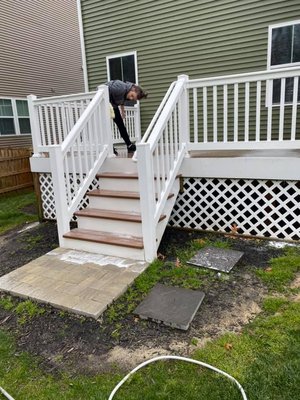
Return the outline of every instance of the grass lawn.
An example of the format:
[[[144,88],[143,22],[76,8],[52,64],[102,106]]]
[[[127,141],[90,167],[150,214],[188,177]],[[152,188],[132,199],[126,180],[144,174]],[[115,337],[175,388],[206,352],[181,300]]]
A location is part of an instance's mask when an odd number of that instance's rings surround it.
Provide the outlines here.
[[[23,223],[37,221],[38,218],[36,214],[35,215],[29,214],[22,210],[24,207],[36,204],[36,200],[35,195],[32,191],[28,193],[17,194],[9,195],[4,197],[0,197],[0,234],[5,232]]]
[[[300,269],[300,255],[299,250],[291,248],[281,257],[271,260],[268,268],[258,274],[269,288],[269,295],[265,298],[262,306],[263,310],[251,323],[245,326],[241,334],[226,334],[216,340],[207,343],[205,347],[194,352],[191,357],[208,363],[234,376],[242,385],[249,400],[294,400],[299,397],[300,377],[300,303],[294,300],[294,296],[299,293],[299,289],[291,289],[289,284]],[[74,399],[78,400],[107,399],[113,388],[124,375],[117,372],[93,376],[70,376],[66,375],[54,376],[44,373],[38,365],[38,359],[17,350],[12,336],[4,331],[0,331],[0,385],[17,400],[42,399]],[[167,362],[160,361],[141,370],[115,394],[114,399],[133,400],[142,399],[178,399],[237,400],[242,398],[238,389],[227,379],[213,372],[205,370],[198,366],[172,360]],[[145,275],[141,275],[138,284],[144,287],[148,285],[147,274],[154,279],[157,263],[147,269]],[[1,307],[13,307],[12,303],[2,302]],[[194,276],[189,277],[193,283]],[[19,306],[19,313],[23,312]]]

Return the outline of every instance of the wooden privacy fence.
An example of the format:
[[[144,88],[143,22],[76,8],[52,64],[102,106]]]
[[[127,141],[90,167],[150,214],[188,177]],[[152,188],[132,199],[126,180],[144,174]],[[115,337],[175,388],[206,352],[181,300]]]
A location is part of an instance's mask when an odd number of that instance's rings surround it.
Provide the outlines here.
[[[29,157],[31,156],[32,150],[31,148],[2,148],[0,151],[0,195],[26,188],[33,188],[33,177],[30,168]]]

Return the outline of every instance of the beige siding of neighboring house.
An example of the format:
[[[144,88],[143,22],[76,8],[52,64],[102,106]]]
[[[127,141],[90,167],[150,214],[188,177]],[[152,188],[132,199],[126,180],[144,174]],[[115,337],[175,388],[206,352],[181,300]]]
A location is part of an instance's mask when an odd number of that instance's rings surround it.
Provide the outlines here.
[[[1,0],[0,9],[0,96],[17,97],[24,97],[31,93],[41,97],[76,93],[84,91],[82,66],[77,9],[76,0]]]
[[[180,74],[187,74],[192,78],[197,78],[262,70],[267,69],[268,25],[300,18],[300,4],[299,0],[178,0],[158,0],[154,1],[144,0],[81,0],[89,82],[91,89],[107,79],[106,64],[105,59],[107,55],[137,51],[139,82],[149,90],[149,98],[142,104],[142,132],[146,128],[169,85]]]
[[[0,0],[0,97],[18,97],[25,98],[28,94],[33,94],[39,97],[45,97],[84,92],[84,87],[77,7],[76,0]],[[26,146],[31,144],[31,139],[28,135],[0,136],[0,147],[9,146]]]

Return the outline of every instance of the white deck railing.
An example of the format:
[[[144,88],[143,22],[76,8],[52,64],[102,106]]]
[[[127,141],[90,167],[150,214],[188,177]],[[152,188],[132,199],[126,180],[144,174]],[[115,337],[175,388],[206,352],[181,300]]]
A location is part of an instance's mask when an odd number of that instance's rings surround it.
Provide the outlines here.
[[[278,148],[283,149],[300,148],[300,114],[298,110],[300,99],[299,79],[300,68],[285,70],[267,71],[219,77],[189,80],[187,76],[180,76],[177,81],[171,85],[137,149],[137,155],[143,227],[143,235],[146,259],[154,259],[157,249],[156,236],[156,228],[183,158],[187,151],[192,150],[270,149]]]
[[[72,95],[36,99],[38,98],[33,95],[28,96],[28,101],[32,131],[33,149],[35,154],[43,152],[48,152],[48,146],[60,144],[66,139],[71,130],[74,126],[91,101],[96,92],[91,92]]]
[[[125,114],[124,123],[131,141],[132,142],[139,142],[141,139],[140,113],[140,107],[139,102],[133,106],[124,106]],[[116,125],[112,119],[111,124],[113,135],[113,143],[124,143],[121,137],[118,129]]]
[[[48,146],[60,144],[65,140],[72,129],[96,94],[96,92],[90,92],[73,95],[60,96],[38,99],[34,94],[27,97],[28,101],[32,131],[33,148],[35,155],[49,151]],[[141,137],[140,128],[140,113],[139,104],[125,108],[125,117],[124,121],[131,141],[139,141]],[[113,143],[124,143],[116,126],[111,119],[111,130],[113,134]]]
[[[59,144],[48,146],[55,200],[59,238],[62,244],[63,234],[70,230],[69,223],[74,213],[89,187],[100,167],[107,156],[113,154],[112,141],[112,135],[110,127],[109,107],[108,90],[107,86],[101,86],[98,90],[93,99],[86,108],[63,142]]]
[[[295,69],[267,71],[219,77],[189,80],[185,86],[189,90],[190,110],[190,129],[188,150],[248,149],[300,148],[299,116],[298,112],[300,97],[299,82],[300,68]]]
[[[187,93],[185,87],[186,76],[181,76],[176,83],[171,88],[164,100],[164,105],[159,109],[146,133],[146,138],[141,143],[137,145],[137,159],[139,179],[142,219],[142,225],[145,255],[146,260],[153,260],[157,252],[156,230],[159,220],[173,185],[180,166],[185,154],[185,148],[186,138],[184,134],[188,120],[185,118],[187,109]]]

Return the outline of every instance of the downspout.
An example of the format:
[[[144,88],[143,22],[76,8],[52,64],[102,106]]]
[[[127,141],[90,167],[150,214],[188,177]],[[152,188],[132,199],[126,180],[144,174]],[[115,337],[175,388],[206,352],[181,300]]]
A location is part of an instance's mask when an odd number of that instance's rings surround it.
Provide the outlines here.
[[[81,47],[82,65],[83,74],[84,80],[84,84],[85,92],[89,91],[88,79],[87,68],[86,57],[85,48],[84,35],[83,24],[82,15],[81,4],[81,0],[77,0],[77,10],[79,26],[80,40]]]

